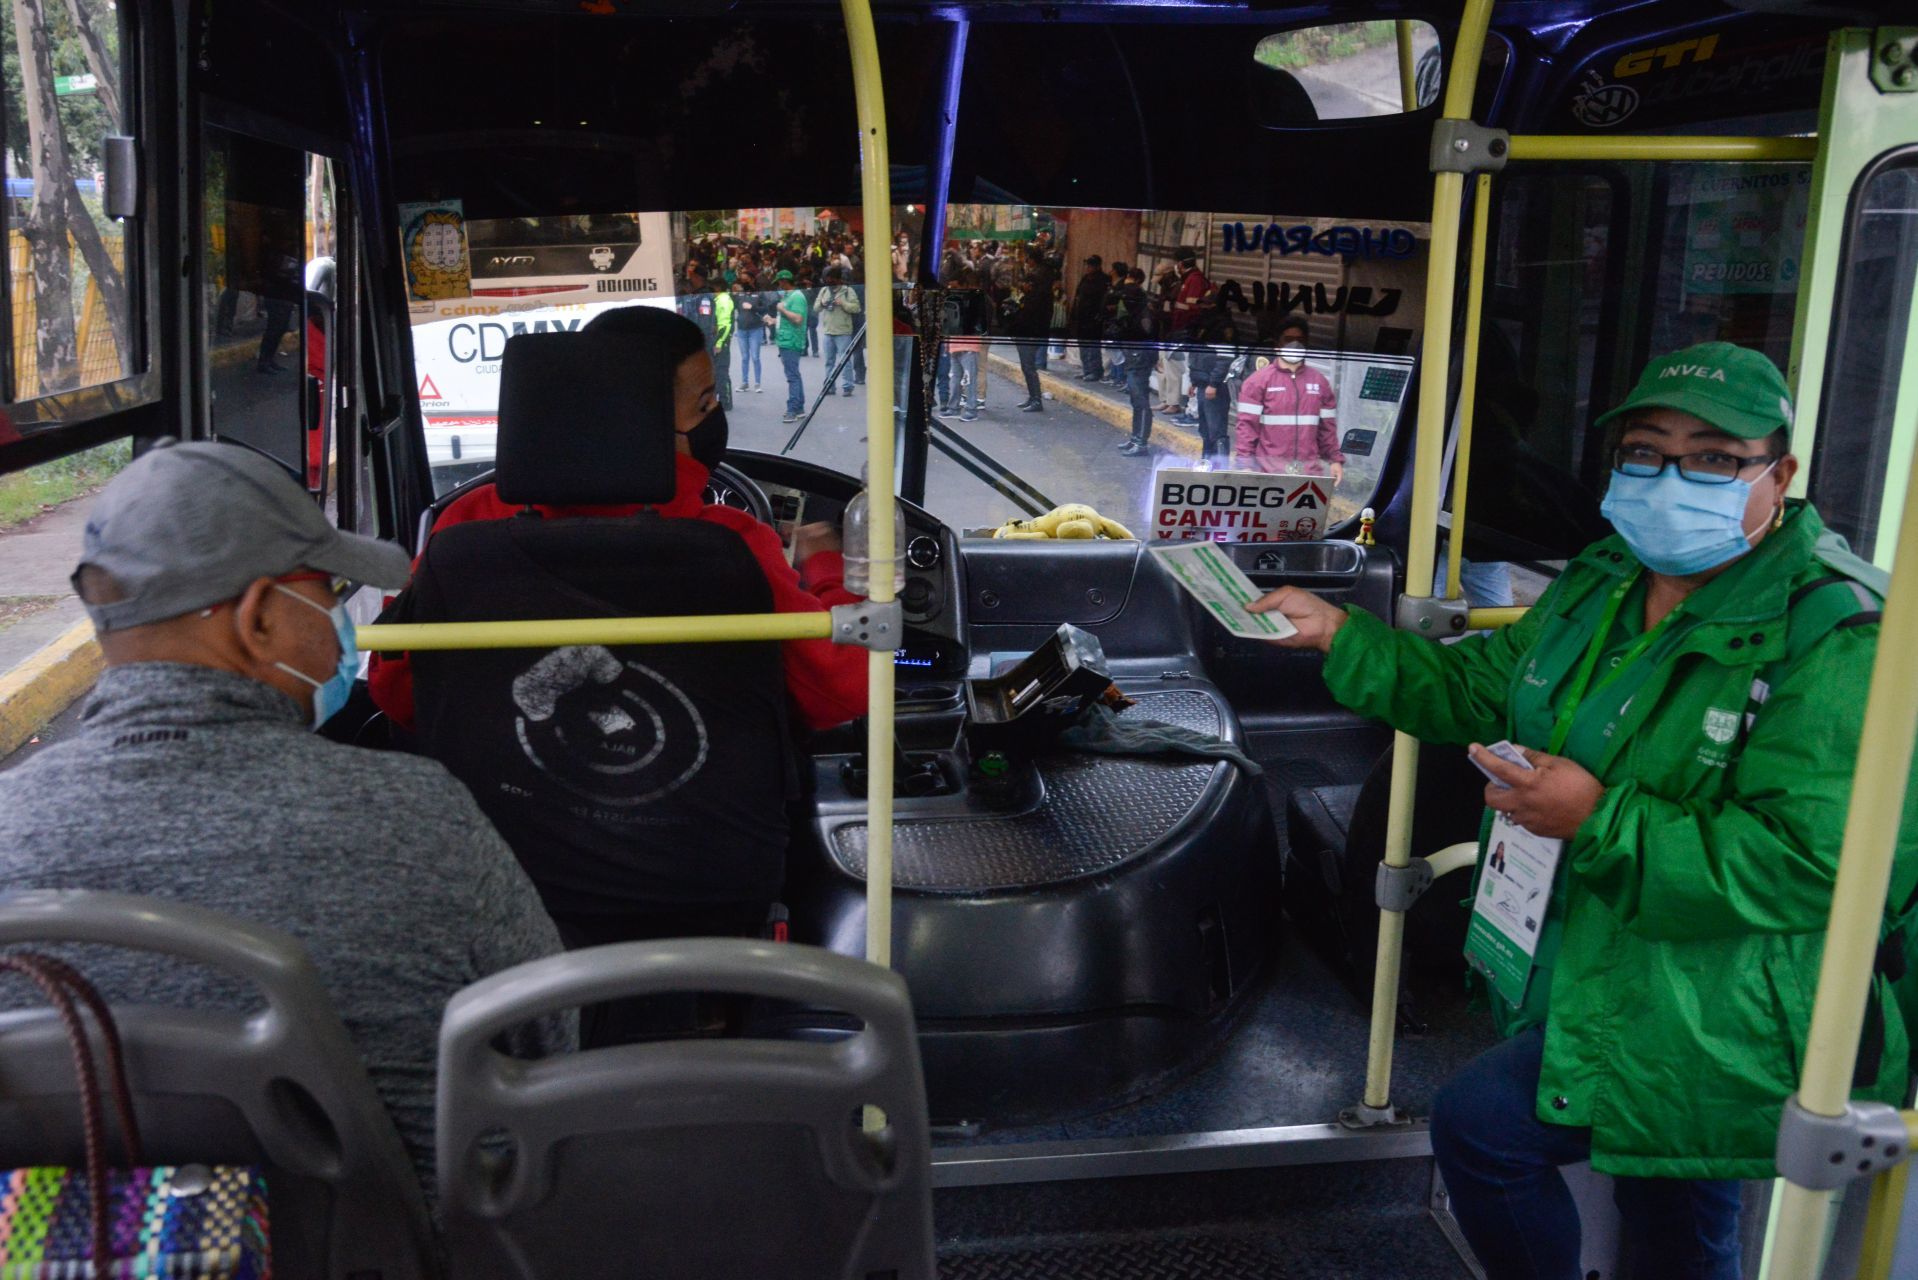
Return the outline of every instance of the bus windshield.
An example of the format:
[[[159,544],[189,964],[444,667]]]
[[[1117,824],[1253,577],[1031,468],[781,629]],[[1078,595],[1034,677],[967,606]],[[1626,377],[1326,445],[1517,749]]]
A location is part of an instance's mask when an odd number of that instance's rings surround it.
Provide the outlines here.
[[[707,332],[735,449],[788,455],[856,476],[865,457],[868,395],[886,394],[901,422],[916,378],[931,412],[924,506],[959,533],[982,535],[1063,502],[1087,503],[1136,532],[1159,539],[1283,540],[1322,537],[1373,501],[1414,370],[1424,283],[1425,225],[1264,214],[953,205],[939,245],[928,245],[922,207],[897,206],[890,243],[871,246],[837,205],[464,220],[455,201],[409,207],[402,224],[411,276],[414,349],[430,459],[441,492],[492,467],[500,361],[512,335],[576,329],[606,309],[637,304],[676,308]],[[1226,518],[1168,503],[1165,474],[1197,470],[1300,478],[1279,511]],[[888,253],[892,295],[876,306],[864,286],[864,253]],[[876,340],[894,344],[895,386],[869,386],[866,354]],[[939,293],[913,288],[920,253],[932,253]]]

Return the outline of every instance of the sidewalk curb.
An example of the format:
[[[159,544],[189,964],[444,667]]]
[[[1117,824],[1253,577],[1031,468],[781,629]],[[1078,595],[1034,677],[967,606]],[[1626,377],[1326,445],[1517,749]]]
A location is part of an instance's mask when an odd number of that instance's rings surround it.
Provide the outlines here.
[[[0,758],[12,754],[69,706],[96,680],[104,664],[91,621],[83,620],[0,677]]]
[[[1039,375],[1043,389],[1052,391],[1055,401],[1099,419],[1122,433],[1130,434],[1132,427],[1130,407],[1114,403],[1084,387],[1076,386],[1047,370],[1040,370]],[[1164,451],[1197,460],[1201,454],[1201,441],[1198,435],[1188,430],[1168,424],[1155,415],[1153,438],[1155,445]],[[987,352],[987,360],[998,372],[1019,382],[1023,381],[1022,369],[1017,360]]]

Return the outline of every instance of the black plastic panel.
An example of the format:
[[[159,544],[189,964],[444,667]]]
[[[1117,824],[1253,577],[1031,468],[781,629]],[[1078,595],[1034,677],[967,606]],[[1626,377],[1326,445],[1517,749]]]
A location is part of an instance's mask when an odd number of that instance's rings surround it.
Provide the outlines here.
[[[1045,641],[1061,623],[1070,622],[1095,634],[1112,660],[1149,657],[1189,661],[1193,637],[1178,588],[1136,541],[1061,542],[968,540],[963,543],[973,652],[1027,652]]]

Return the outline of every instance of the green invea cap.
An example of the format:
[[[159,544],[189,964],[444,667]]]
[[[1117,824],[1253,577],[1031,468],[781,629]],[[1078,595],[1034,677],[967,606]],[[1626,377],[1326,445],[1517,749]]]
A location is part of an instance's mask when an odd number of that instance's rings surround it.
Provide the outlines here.
[[[789,270],[780,270],[774,279],[784,281],[794,279],[793,273]]]
[[[1601,426],[1638,408],[1663,407],[1690,413],[1729,435],[1749,439],[1761,438],[1792,424],[1793,410],[1789,389],[1778,367],[1763,353],[1727,342],[1702,343],[1650,361],[1629,398],[1597,420]]]

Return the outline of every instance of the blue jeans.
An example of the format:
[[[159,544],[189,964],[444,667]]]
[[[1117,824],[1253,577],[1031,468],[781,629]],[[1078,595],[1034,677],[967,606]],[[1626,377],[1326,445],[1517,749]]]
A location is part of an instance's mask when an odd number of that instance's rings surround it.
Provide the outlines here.
[[[1461,559],[1460,590],[1474,608],[1505,607],[1514,604],[1513,587],[1509,564],[1502,562],[1475,562]]]
[[[763,369],[761,351],[765,338],[765,328],[755,322],[739,329],[737,337],[741,347],[740,380],[742,385],[763,384]]]
[[[918,373],[913,367],[912,356],[915,342],[911,335],[896,334],[892,337],[894,361],[895,396],[894,405],[896,414],[903,418],[907,411],[909,400],[910,378]]]
[[[952,356],[943,344],[936,361],[934,387],[936,405],[942,407],[952,402],[953,370]]]
[[[951,353],[953,383],[952,388],[954,401],[964,406],[966,397],[971,397],[966,411],[975,415],[979,412],[982,390],[979,378],[980,352],[976,350],[958,350]]]
[[[823,335],[824,345],[823,359],[826,367],[825,377],[830,385],[832,372],[841,355],[848,352],[853,336],[849,334],[844,335],[827,333]],[[850,396],[853,388],[854,368],[849,361],[840,373],[843,383],[843,391]]]
[[[1132,412],[1131,443],[1143,447],[1149,443],[1153,424],[1150,379],[1152,372],[1152,362],[1143,353],[1127,352],[1124,367],[1125,383]]]
[[[803,414],[805,408],[805,395],[800,369],[801,351],[780,348],[778,354],[787,379],[788,395],[785,413],[795,415]]]
[[[1591,1129],[1543,1123],[1535,1117],[1535,1099],[1540,1077],[1544,1032],[1534,1028],[1487,1051],[1460,1070],[1440,1091],[1433,1103],[1431,1137],[1435,1158],[1450,1193],[1453,1213],[1490,1280],[1573,1280],[1580,1275],[1580,1227],[1576,1206],[1557,1167],[1590,1158]],[[1740,1182],[1620,1177],[1614,1179],[1614,1195],[1630,1260],[1630,1274],[1673,1280],[1738,1280],[1740,1273],[1738,1230]]]

